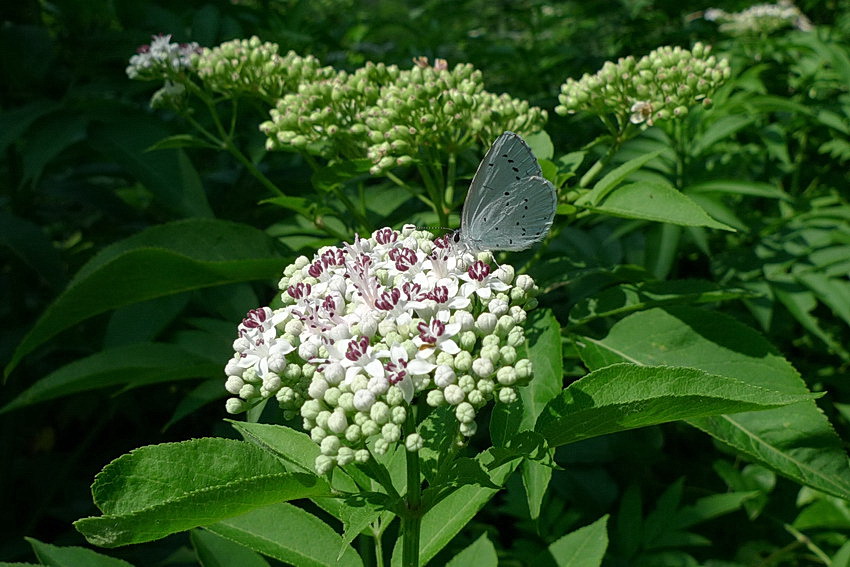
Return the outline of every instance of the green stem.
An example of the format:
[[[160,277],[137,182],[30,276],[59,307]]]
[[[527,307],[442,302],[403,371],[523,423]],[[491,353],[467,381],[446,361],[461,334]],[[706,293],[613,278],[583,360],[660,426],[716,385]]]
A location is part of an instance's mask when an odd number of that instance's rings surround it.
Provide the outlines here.
[[[205,105],[217,131],[217,136],[211,132],[207,131],[202,125],[192,118],[190,114],[184,112],[184,117],[200,132],[211,141],[229,152],[240,164],[267,189],[272,193],[278,196],[285,196],[285,193],[281,190],[256,167],[236,146],[233,141],[232,130],[235,126],[235,118],[237,111],[234,101],[233,116],[234,122],[231,126],[231,132],[227,131],[223,126],[214,101],[202,90],[189,81],[192,91]]]
[[[419,452],[406,451],[406,477],[407,490],[404,503],[404,510],[401,517],[402,547],[402,566],[407,567],[419,567],[419,552],[422,514],[421,489]],[[405,425],[405,435],[415,432],[415,419],[413,411],[409,411]]]
[[[377,533],[375,535],[374,540],[376,567],[383,567],[384,563],[383,553],[382,536],[382,532],[376,530]]]

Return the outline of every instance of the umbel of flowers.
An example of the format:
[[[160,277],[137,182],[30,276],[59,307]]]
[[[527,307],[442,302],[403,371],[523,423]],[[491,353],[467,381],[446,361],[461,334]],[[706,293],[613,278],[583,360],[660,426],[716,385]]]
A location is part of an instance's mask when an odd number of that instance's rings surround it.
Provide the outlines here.
[[[328,160],[369,158],[372,175],[380,175],[397,166],[421,162],[430,166],[485,141],[494,139],[506,129],[524,135],[541,130],[547,119],[546,112],[526,101],[485,91],[481,72],[466,64],[457,64],[452,70],[443,59],[430,66],[424,57],[416,58],[410,70],[370,62],[351,73],[321,65],[317,58],[289,52],[280,56],[278,45],[255,38],[229,41],[213,48],[199,48],[197,44],[172,44],[170,35],[157,36],[132,57],[126,72],[131,79],[165,81],[165,87],[154,95],[151,106],[180,108],[188,87],[195,93],[215,93],[226,98],[253,98],[271,107],[269,120],[260,125],[268,150],[284,150],[320,156]]]
[[[721,9],[712,8],[705,10],[703,16],[706,20],[718,22],[720,32],[737,37],[767,35],[784,28],[793,27],[802,31],[809,31],[813,29],[811,21],[789,0],[783,0],[774,4],[762,4],[754,5],[740,12],[729,13]]]
[[[257,95],[272,104],[286,93],[296,91],[301,83],[327,79],[335,75],[335,71],[330,67],[321,66],[319,60],[312,56],[299,56],[293,50],[283,55],[279,55],[279,45],[269,42],[262,42],[258,37],[254,36],[249,39],[227,41],[218,47],[201,49],[193,59],[193,65],[201,81],[213,91],[231,96],[248,95]]]
[[[320,249],[313,258],[301,257],[285,269],[280,284],[283,306],[275,310],[265,307],[251,311],[238,328],[234,357],[226,364],[226,388],[233,396],[226,403],[227,412],[236,414],[272,397],[290,418],[300,414],[305,429],[322,450],[314,465],[321,475],[336,465],[367,461],[372,453],[381,454],[400,442],[410,451],[419,451],[424,441],[418,432],[404,429],[410,412],[420,399],[430,407],[449,406],[457,420],[459,434],[469,437],[477,431],[476,414],[492,399],[509,404],[517,399],[517,387],[526,384],[532,375],[531,363],[523,355],[525,313],[536,305],[537,287],[528,275],[516,276],[509,264],[496,268],[453,243],[450,235],[435,239],[431,233],[407,226],[401,232],[384,227],[367,239],[356,238],[354,243]]]
[[[697,42],[691,50],[667,46],[659,48],[639,59],[629,56],[621,59],[616,63],[606,62],[600,71],[593,75],[586,74],[579,80],[569,79],[562,85],[559,99],[560,105],[554,110],[559,114],[564,115],[584,111],[602,117],[614,115],[621,129],[628,123],[652,125],[656,121],[685,114],[695,105],[710,106],[712,93],[731,75],[728,61],[710,55],[710,48]]]
[[[457,154],[481,140],[493,140],[505,130],[528,133],[540,130],[547,120],[546,111],[504,94],[496,95],[485,90],[481,73],[469,64],[459,64],[450,70],[444,60],[437,60],[432,67],[422,58],[416,58],[412,68],[401,70],[397,66],[369,63],[352,73],[341,71],[331,78],[302,84],[297,91],[283,96],[271,112],[271,119],[260,126],[267,137],[268,150],[304,151],[327,158],[368,158],[372,163],[371,174],[377,175],[399,165],[407,165],[417,161],[433,161],[439,154]]]

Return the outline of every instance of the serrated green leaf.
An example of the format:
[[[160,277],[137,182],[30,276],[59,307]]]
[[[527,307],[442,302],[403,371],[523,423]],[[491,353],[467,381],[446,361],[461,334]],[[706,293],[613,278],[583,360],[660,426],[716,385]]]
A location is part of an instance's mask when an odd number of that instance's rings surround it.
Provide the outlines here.
[[[106,248],[81,268],[62,294],[50,305],[18,346],[5,372],[7,376],[23,357],[60,332],[85,319],[115,308],[162,296],[216,285],[261,279],[272,279],[279,275],[284,263],[276,249],[276,244],[262,232],[246,225],[216,220],[193,219],[156,226]]]
[[[813,398],[813,394],[803,393],[793,394],[751,385],[739,380],[686,367],[648,366],[620,363],[595,370],[570,385],[560,396],[549,403],[537,422],[536,431],[544,436],[549,444],[554,447],[605,434],[672,421],[722,414],[773,408]]]
[[[582,358],[590,368],[597,368],[624,361],[648,365],[680,364],[734,378],[755,386],[792,394],[804,394],[807,390],[799,375],[762,336],[732,318],[719,313],[690,308],[654,309],[632,315],[617,323],[603,340],[583,338]],[[850,465],[840,440],[814,401],[806,401],[773,410],[688,419],[689,423],[773,470],[795,481],[843,498],[850,498]]]
[[[296,469],[306,472],[314,471],[315,459],[320,453],[318,445],[306,434],[282,425],[256,423],[228,420],[235,429],[242,435],[244,439],[267,449],[286,462],[294,465]]]
[[[548,554],[559,567],[595,567],[600,566],[608,545],[607,526],[608,514],[593,523],[578,529],[558,539],[548,546]],[[541,560],[541,564],[546,564],[545,560]]]
[[[345,552],[339,557],[338,551],[343,545],[342,538],[328,525],[315,516],[302,509],[286,503],[278,503],[207,526],[208,530],[223,537],[239,543],[259,553],[299,567],[360,567],[363,563],[351,547],[345,545]]]
[[[32,548],[35,555],[42,565],[66,567],[133,567],[126,561],[108,556],[86,548],[74,546],[57,546],[45,543],[33,538],[26,538]]]
[[[98,474],[92,487],[94,502],[104,514],[79,520],[73,524],[92,544],[109,547],[155,540],[174,533],[210,524],[278,502],[305,497],[330,495],[330,491],[325,482],[312,475],[301,473],[287,473],[278,459],[253,444],[228,439],[206,438],[183,442],[143,447],[113,461]]]
[[[119,386],[133,388],[156,383],[211,376],[221,373],[221,363],[188,352],[175,345],[156,343],[141,343],[107,350],[73,362],[55,371],[38,381],[0,409],[0,414],[44,401],[84,391]]]

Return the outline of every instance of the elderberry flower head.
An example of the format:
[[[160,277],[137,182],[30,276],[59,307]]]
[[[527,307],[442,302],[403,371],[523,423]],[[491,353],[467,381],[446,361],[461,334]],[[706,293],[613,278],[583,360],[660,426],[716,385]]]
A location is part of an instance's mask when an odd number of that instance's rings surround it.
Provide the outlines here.
[[[179,44],[171,42],[171,35],[160,34],[152,37],[151,43],[139,47],[136,54],[131,57],[126,72],[130,79],[151,80],[168,80],[173,74],[192,69],[192,55],[199,51],[199,46],[196,42]]]
[[[761,4],[752,6],[740,12],[730,13],[720,9],[711,8],[702,13],[705,20],[718,22],[720,31],[734,37],[768,35],[783,28],[792,27],[802,31],[809,31],[813,29],[811,21],[789,0],[781,0],[775,4]]]
[[[378,176],[394,167],[411,164],[426,154],[432,160],[435,153],[456,154],[474,145],[477,141],[493,139],[506,129],[525,134],[540,130],[547,119],[546,111],[504,94],[496,95],[485,90],[481,73],[468,64],[458,64],[452,70],[444,60],[436,60],[433,67],[422,57],[414,59],[414,68],[401,70],[398,66],[368,63],[351,74],[341,71],[329,78],[302,83],[297,90],[282,97],[260,128],[267,135],[267,149],[305,152],[331,159],[342,157],[348,159],[368,158],[372,164],[370,172]]]
[[[726,59],[718,59],[709,54],[710,48],[698,42],[691,50],[666,46],[657,49],[638,60],[631,56],[622,58],[616,63],[606,62],[600,71],[593,75],[586,74],[579,80],[570,78],[562,85],[559,97],[560,104],[554,111],[562,115],[585,111],[598,116],[614,115],[622,129],[627,123],[653,125],[655,121],[686,114],[691,106],[699,105],[710,106],[712,93],[730,76],[730,68]]]
[[[531,363],[521,356],[526,312],[536,304],[537,287],[528,275],[515,276],[511,266],[496,268],[455,247],[448,235],[435,239],[430,233],[407,226],[401,231],[383,227],[367,239],[356,238],[354,244],[321,248],[313,258],[301,257],[285,269],[280,284],[283,306],[276,310],[265,307],[251,311],[239,326],[234,355],[225,368],[227,389],[233,396],[225,404],[229,413],[238,413],[273,396],[289,418],[299,413],[303,426],[322,450],[315,467],[321,475],[337,464],[367,460],[371,453],[382,454],[399,442],[412,452],[423,447],[422,432],[406,430],[408,413],[419,398],[432,407],[448,406],[457,418],[459,435],[470,436],[476,431],[475,416],[491,400],[509,403],[517,399],[516,388],[531,380]]]
[[[291,50],[284,56],[278,55],[279,45],[269,42],[262,42],[258,37],[254,36],[249,39],[227,41],[214,48],[203,48],[194,58],[193,63],[199,77],[211,90],[232,96],[243,94],[260,96],[273,103],[285,93],[297,91],[299,84],[328,78],[335,73],[331,67],[321,67],[319,60],[312,56],[301,57]]]

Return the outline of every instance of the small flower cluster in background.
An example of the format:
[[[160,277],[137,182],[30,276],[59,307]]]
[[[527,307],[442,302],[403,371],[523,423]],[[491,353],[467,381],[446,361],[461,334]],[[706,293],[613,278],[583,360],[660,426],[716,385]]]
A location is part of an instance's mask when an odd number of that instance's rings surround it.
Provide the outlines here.
[[[129,78],[143,80],[167,80],[173,78],[175,73],[191,70],[192,66],[192,58],[200,49],[196,42],[179,44],[171,42],[171,35],[154,35],[150,44],[142,45],[130,59],[126,72]]]
[[[302,151],[328,158],[369,158],[373,164],[371,174],[377,175],[399,165],[406,165],[419,161],[432,162],[444,154],[455,154],[483,140],[490,141],[507,129],[523,134],[540,130],[548,118],[545,111],[507,95],[496,95],[485,90],[481,73],[468,64],[458,64],[450,71],[446,62],[438,59],[431,67],[424,58],[416,58],[412,69],[402,70],[395,66],[369,63],[352,73],[338,72],[333,78],[302,84],[297,91],[283,96],[271,112],[271,119],[261,125],[261,130],[268,136],[267,149]]]
[[[198,52],[193,61],[198,76],[204,84],[212,90],[230,96],[237,96],[241,94],[257,95],[272,103],[288,92],[296,92],[301,83],[328,79],[336,73],[331,67],[323,67],[315,57],[311,56],[302,57],[291,51],[282,56],[278,54],[279,47],[276,43],[264,42],[255,36],[248,39],[228,41],[214,48],[204,48]]]
[[[768,35],[783,28],[792,27],[802,31],[809,31],[813,29],[811,21],[789,0],[782,0],[775,4],[761,4],[752,6],[740,12],[730,13],[715,8],[707,9],[703,14],[704,19],[719,23],[719,31],[735,37],[746,36]]]
[[[621,131],[628,123],[653,125],[657,121],[686,114],[691,106],[711,104],[710,96],[731,75],[728,61],[710,55],[710,48],[698,42],[691,50],[668,46],[662,47],[637,60],[631,56],[622,58],[616,63],[606,62],[600,71],[593,75],[585,74],[580,80],[568,79],[562,86],[556,113],[563,115],[584,111],[603,118],[613,114]]]
[[[419,451],[424,441],[419,433],[404,428],[413,404],[421,398],[431,407],[450,406],[457,420],[459,433],[468,437],[476,433],[476,414],[493,398],[509,404],[517,399],[516,387],[526,384],[533,374],[530,361],[522,357],[526,311],[535,307],[538,288],[528,275],[516,275],[508,264],[494,270],[486,263],[455,247],[448,235],[436,239],[429,233],[406,226],[401,232],[384,227],[367,239],[356,238],[354,244],[320,249],[312,259],[302,256],[285,269],[281,283],[283,306],[275,311],[267,307],[251,311],[239,327],[234,356],[226,366],[226,389],[233,395],[226,403],[227,412],[239,413],[267,399],[275,398],[288,419],[300,414],[304,428],[322,449],[315,466],[320,475],[337,465],[367,461],[371,453],[382,454],[400,441],[410,451]]]

